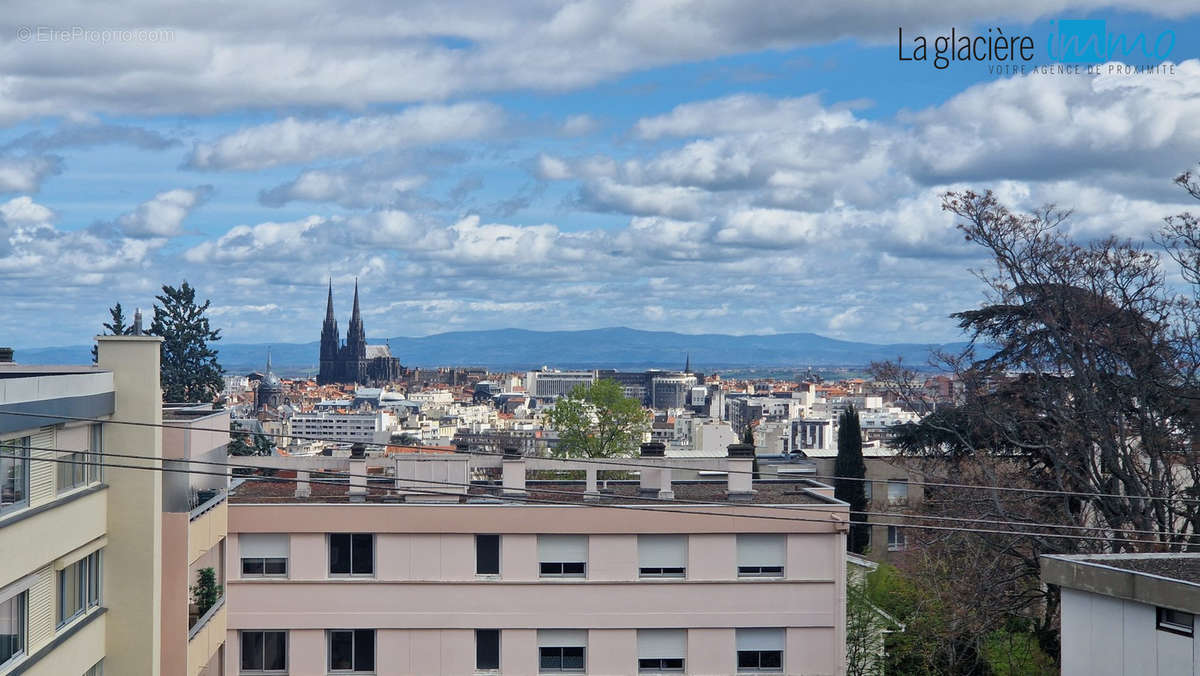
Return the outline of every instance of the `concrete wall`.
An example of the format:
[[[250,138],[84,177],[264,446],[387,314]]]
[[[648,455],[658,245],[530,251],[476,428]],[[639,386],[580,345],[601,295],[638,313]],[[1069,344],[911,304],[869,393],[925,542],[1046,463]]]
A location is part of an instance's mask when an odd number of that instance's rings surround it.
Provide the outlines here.
[[[1196,668],[1200,661],[1200,644],[1196,644],[1193,638],[1158,630],[1155,606],[1067,588],[1062,588],[1062,675],[1067,676],[1163,676],[1200,673]]]

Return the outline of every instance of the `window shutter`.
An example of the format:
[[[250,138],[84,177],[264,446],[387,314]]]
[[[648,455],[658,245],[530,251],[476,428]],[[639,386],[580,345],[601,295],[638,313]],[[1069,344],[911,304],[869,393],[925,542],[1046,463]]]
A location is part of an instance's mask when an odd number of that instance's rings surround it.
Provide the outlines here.
[[[581,629],[560,629],[558,630],[538,630],[538,647],[578,647],[587,645],[587,630]]]
[[[539,562],[587,562],[588,536],[581,535],[538,535],[538,542]]]
[[[784,566],[786,557],[786,543],[784,535],[753,535],[737,535],[738,561],[738,566]]]
[[[637,638],[638,642],[638,659],[683,659],[686,654],[686,634],[684,629],[657,629],[653,630],[638,630]]]
[[[273,534],[243,533],[238,536],[239,549],[241,558],[289,558],[289,536],[285,534]]]
[[[783,651],[785,642],[785,630],[781,628],[764,628],[760,629],[736,629],[736,650],[741,651],[767,651],[774,650]]]
[[[638,535],[638,544],[639,566],[643,568],[686,568],[688,543],[687,536],[677,535]]]

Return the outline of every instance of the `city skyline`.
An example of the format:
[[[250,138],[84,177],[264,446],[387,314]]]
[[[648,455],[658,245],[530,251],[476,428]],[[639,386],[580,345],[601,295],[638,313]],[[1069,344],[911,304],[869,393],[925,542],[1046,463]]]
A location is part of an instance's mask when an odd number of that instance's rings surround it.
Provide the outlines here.
[[[19,346],[84,344],[98,331],[110,304],[148,309],[159,286],[187,280],[214,303],[210,314],[228,342],[308,342],[320,322],[327,279],[343,295],[359,277],[373,336],[422,336],[456,330],[538,326],[565,331],[623,325],[640,329],[735,335],[804,332],[863,342],[948,342],[962,339],[949,313],[979,305],[983,292],[969,271],[985,262],[939,208],[939,194],[949,189],[994,188],[1008,205],[1026,210],[1048,201],[1076,210],[1070,231],[1083,238],[1114,234],[1145,240],[1165,216],[1184,210],[1187,196],[1170,182],[1200,159],[1200,136],[1186,123],[1200,107],[1199,25],[1188,3],[1063,3],[1044,11],[1034,3],[996,10],[931,3],[863,15],[782,5],[769,22],[719,4],[688,8],[631,2],[616,13],[583,3],[556,10],[463,5],[451,14],[429,4],[379,16],[321,6],[262,6],[234,21],[214,13],[130,5],[114,16],[85,6],[26,7],[1,22],[0,50],[8,56],[0,114],[0,294],[11,300],[0,320],[0,342]],[[1174,34],[1171,74],[991,74],[986,63],[955,63],[947,69],[897,59],[896,36],[1001,27],[1008,33],[1044,36],[1056,19],[1104,19],[1112,31]],[[324,16],[320,32],[306,26],[313,15]],[[103,90],[77,68],[87,62]]]

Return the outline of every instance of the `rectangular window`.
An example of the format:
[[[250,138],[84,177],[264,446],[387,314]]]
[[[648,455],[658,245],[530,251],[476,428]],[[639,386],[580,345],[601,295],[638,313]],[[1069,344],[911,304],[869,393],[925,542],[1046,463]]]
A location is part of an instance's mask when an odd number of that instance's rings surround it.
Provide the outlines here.
[[[91,424],[88,431],[88,449],[75,452],[62,454],[60,458],[61,462],[56,463],[56,488],[59,493],[68,491],[100,481],[100,454],[102,446],[102,424]]]
[[[286,577],[288,572],[289,538],[287,534],[253,534],[240,534],[238,539],[240,552],[242,577],[271,576]]]
[[[906,539],[903,529],[895,526],[888,526],[888,551],[901,551],[906,549]]]
[[[102,468],[103,458],[103,424],[99,423],[90,425],[89,436],[89,448],[94,464],[87,467],[88,479],[88,483],[99,483],[103,478]]]
[[[783,577],[786,555],[786,541],[784,535],[737,534],[738,577]]]
[[[865,498],[868,503],[873,499],[873,481],[863,481],[862,483],[863,485]]]
[[[683,672],[686,652],[686,631],[681,629],[638,630],[637,638],[638,644],[638,672],[643,673],[658,673]]]
[[[538,535],[538,542],[540,577],[586,577],[586,570],[588,539],[583,535]]]
[[[770,629],[736,629],[737,667],[739,672],[783,672],[784,634],[783,628],[774,628]]]
[[[22,591],[0,603],[0,666],[18,658],[25,653],[27,636],[26,615],[27,591]]]
[[[91,608],[100,605],[100,560],[101,552],[97,551],[63,568],[58,574],[58,627],[62,626]]]
[[[240,669],[241,673],[270,673],[285,672],[287,668],[287,631],[256,631],[242,630],[240,634],[241,654]]]
[[[500,631],[496,629],[479,629],[475,631],[476,651],[476,670],[500,670]]]
[[[475,536],[476,560],[476,575],[500,575],[500,535],[489,535],[481,534]]]
[[[361,533],[340,533],[329,535],[329,547],[330,575],[374,575],[374,535]]]
[[[82,675],[84,676],[103,676],[103,659],[95,664]]]
[[[908,482],[904,480],[890,480],[888,483],[888,504],[895,506],[904,506],[908,504]]]
[[[578,672],[586,672],[586,654],[587,630],[538,630],[539,672],[545,673]]]
[[[329,657],[329,671],[334,672],[370,672],[375,670],[375,631],[371,629],[359,629],[355,630],[332,630],[328,631]]]
[[[0,441],[0,513],[28,506],[29,472],[30,437]]]
[[[681,578],[686,576],[688,539],[686,535],[638,535],[639,576],[643,577],[670,577]]]
[[[1164,631],[1188,637],[1192,637],[1194,633],[1194,614],[1173,609],[1157,607],[1157,626],[1158,630]]]

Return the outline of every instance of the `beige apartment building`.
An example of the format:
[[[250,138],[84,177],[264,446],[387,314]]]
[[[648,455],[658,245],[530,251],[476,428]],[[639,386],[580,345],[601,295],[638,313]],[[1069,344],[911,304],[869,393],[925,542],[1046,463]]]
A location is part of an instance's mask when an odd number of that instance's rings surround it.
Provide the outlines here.
[[[224,491],[208,489],[206,504],[194,505],[194,481],[188,474],[158,471],[165,463],[218,452],[223,458],[226,435],[160,430],[164,417],[159,380],[160,339],[142,336],[99,337],[97,367],[42,367],[0,362],[0,571],[0,676],[31,675],[61,676],[219,674],[225,633],[221,608],[193,620],[188,613],[189,587],[198,568],[222,562],[225,528]],[[210,414],[201,426],[221,426],[220,416]]]
[[[844,669],[847,505],[831,499],[832,488],[806,479],[751,480],[752,448],[733,446],[731,458],[696,460],[670,458],[670,466],[689,463],[727,472],[727,480],[676,482],[655,444],[645,446],[639,481],[599,482],[595,474],[604,464],[557,462],[542,458],[418,455],[395,458],[245,458],[242,462],[279,468],[274,480],[247,480],[230,495],[226,673],[310,675],[369,673],[383,676],[406,674],[840,674]],[[526,471],[577,469],[587,480],[575,482],[526,482]],[[350,470],[351,480],[331,484],[313,480],[315,473]],[[500,482],[468,481],[470,477],[502,466]]]

